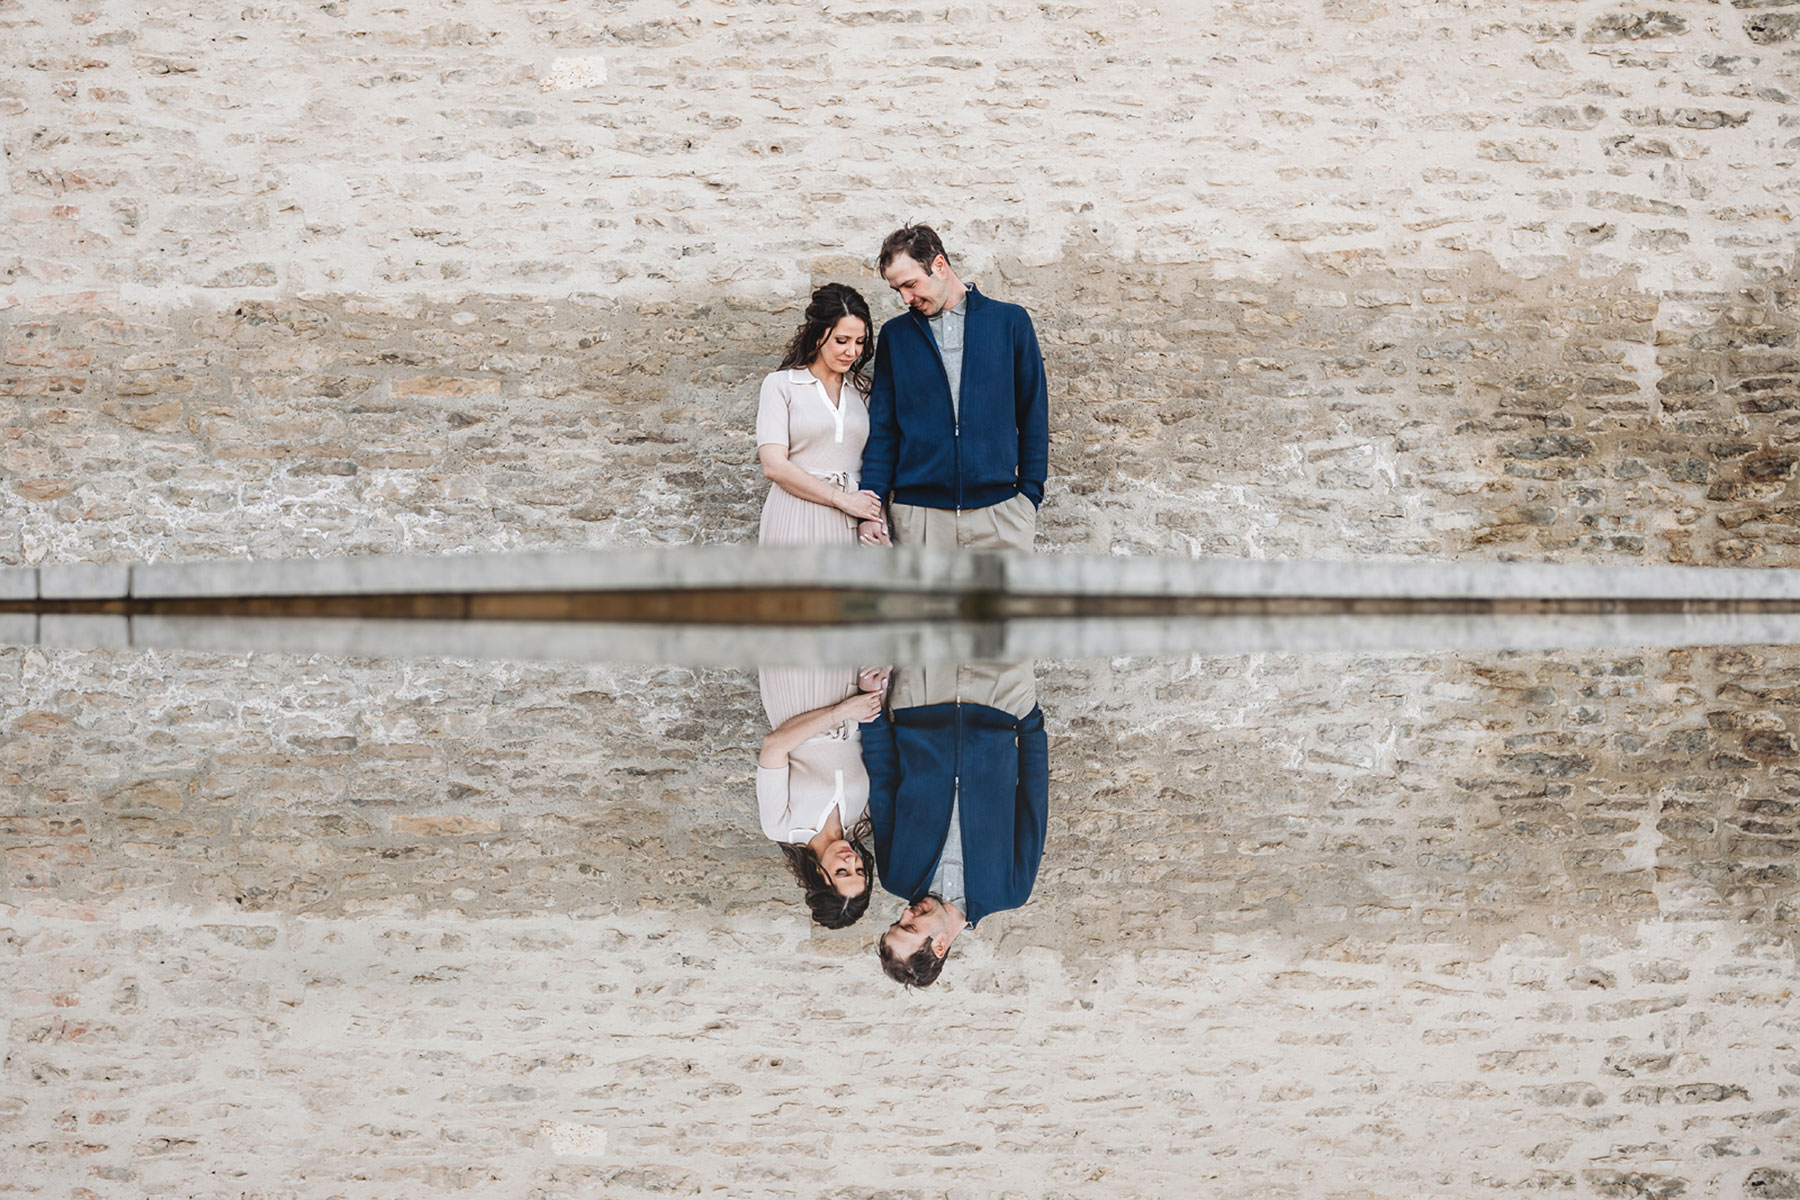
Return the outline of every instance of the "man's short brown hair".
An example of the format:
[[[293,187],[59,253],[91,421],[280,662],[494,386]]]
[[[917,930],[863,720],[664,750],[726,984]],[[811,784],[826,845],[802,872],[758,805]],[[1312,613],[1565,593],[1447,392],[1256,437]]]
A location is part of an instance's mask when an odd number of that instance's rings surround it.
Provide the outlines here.
[[[949,260],[941,239],[929,225],[918,224],[905,226],[891,233],[883,242],[878,260],[878,272],[884,274],[894,259],[903,254],[920,264],[928,275],[932,274],[932,264],[939,255],[944,256],[947,264]]]
[[[909,988],[925,988],[936,981],[949,955],[949,950],[940,958],[933,952],[931,940],[927,939],[913,954],[903,959],[891,952],[885,932],[878,941],[878,954],[883,969],[890,979]]]

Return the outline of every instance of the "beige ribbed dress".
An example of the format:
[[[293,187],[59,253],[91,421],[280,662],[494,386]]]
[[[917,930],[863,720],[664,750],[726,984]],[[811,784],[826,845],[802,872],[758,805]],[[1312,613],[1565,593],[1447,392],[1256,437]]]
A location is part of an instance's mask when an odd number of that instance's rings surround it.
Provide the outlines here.
[[[822,382],[806,369],[781,369],[767,376],[762,385],[756,428],[757,443],[786,445],[790,463],[847,491],[855,491],[869,425],[866,400],[846,378],[841,389],[839,406],[832,404]],[[763,544],[857,544],[856,524],[848,515],[836,509],[799,498],[773,483],[761,514],[759,542]]]
[[[790,751],[786,767],[757,769],[757,791],[761,823],[765,835],[778,842],[804,844],[823,827],[831,810],[837,807],[844,831],[851,832],[869,811],[869,779],[861,754],[860,724],[845,721]],[[762,697],[771,729],[794,716],[844,700],[858,690],[857,672],[848,668],[764,668],[759,672]]]

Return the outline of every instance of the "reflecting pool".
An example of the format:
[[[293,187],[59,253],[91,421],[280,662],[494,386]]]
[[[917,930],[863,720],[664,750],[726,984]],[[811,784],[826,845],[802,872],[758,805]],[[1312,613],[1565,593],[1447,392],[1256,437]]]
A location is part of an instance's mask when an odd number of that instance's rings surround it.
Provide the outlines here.
[[[1793,948],[1800,919],[1800,647],[1725,647],[1208,654],[799,669],[38,648],[0,650],[7,1060],[0,1109],[14,1175],[49,1194],[628,1196],[1780,1196],[1800,1193],[1800,973]],[[904,987],[886,974],[877,947],[935,894],[966,920],[930,986]],[[839,820],[818,861],[876,873],[855,919],[821,923],[783,846],[809,842]],[[909,950],[942,936],[935,926],[910,931]]]

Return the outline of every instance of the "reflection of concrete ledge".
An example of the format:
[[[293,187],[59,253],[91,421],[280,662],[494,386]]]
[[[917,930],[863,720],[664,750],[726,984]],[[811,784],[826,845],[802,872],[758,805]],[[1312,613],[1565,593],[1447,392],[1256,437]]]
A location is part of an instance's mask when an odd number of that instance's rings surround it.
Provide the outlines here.
[[[947,622],[892,623],[811,627],[752,627],[721,625],[664,625],[604,623],[445,621],[378,622],[310,619],[142,617],[113,619],[122,626],[129,620],[135,646],[225,652],[266,652],[388,658],[456,658],[732,666],[951,662],[1001,656],[1003,628]]]
[[[1647,567],[1517,563],[1372,562],[1193,559],[1006,555],[1003,564],[1003,591],[1015,596],[1259,597],[1263,598],[1409,600],[1800,601],[1800,570],[1653,566]]]
[[[1580,616],[1337,616],[901,622],[813,627],[478,621],[360,621],[324,619],[79,616],[12,619],[43,622],[40,633],[0,621],[0,642],[87,649],[133,648],[231,653],[286,653],[381,658],[453,658],[723,666],[917,664],[969,661],[1188,655],[1225,657],[1256,653],[1391,653],[1527,651],[1800,643],[1800,614],[1659,614]]]

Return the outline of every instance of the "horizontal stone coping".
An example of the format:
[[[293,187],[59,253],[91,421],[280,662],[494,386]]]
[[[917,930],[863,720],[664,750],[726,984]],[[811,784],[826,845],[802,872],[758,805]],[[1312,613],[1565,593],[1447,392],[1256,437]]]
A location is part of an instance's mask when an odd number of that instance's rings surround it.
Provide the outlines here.
[[[1800,569],[1514,563],[1193,559],[949,552],[912,548],[710,546],[487,555],[379,556],[254,561],[224,560],[160,563],[64,563],[0,569],[0,601],[396,594],[791,588],[829,588],[881,592],[1087,597],[1254,597],[1298,599],[1620,600],[1800,601]]]
[[[385,659],[452,659],[626,663],[749,668],[768,665],[948,664],[957,662],[1181,656],[1236,657],[1248,654],[1566,652],[1666,647],[1800,644],[1800,614],[1686,614],[1357,616],[1046,619],[986,622],[926,621],[807,628],[552,622],[386,621],[298,618],[0,614],[0,645],[31,645],[76,650],[146,650],[236,654],[275,653]]]
[[[489,555],[379,556],[277,560],[219,560],[141,564],[62,564],[0,569],[0,599],[32,600],[412,594],[794,588],[871,588],[893,592],[995,591],[1001,578],[995,556],[921,550],[889,551],[851,547],[782,547],[710,546],[601,551],[547,552]]]

